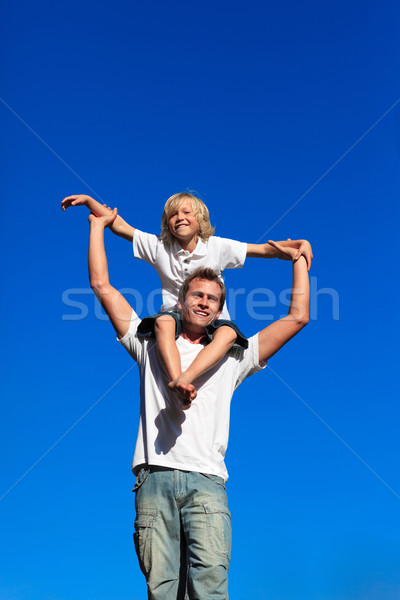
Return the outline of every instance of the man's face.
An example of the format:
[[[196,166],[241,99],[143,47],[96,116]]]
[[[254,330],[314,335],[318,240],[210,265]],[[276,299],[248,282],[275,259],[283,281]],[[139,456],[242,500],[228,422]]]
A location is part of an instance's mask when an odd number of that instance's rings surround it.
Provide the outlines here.
[[[221,288],[215,281],[211,281],[197,278],[191,282],[186,295],[184,306],[179,302],[179,307],[182,311],[184,324],[198,328],[204,328],[218,317],[220,313],[219,307],[221,295]]]

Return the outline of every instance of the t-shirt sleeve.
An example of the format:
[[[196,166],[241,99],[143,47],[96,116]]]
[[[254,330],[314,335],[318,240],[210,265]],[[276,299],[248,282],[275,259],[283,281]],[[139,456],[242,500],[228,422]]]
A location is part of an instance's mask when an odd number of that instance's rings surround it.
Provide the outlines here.
[[[247,349],[243,350],[239,349],[235,350],[237,354],[236,358],[238,362],[236,376],[237,374],[235,389],[249,376],[261,370],[266,367],[266,362],[260,365],[259,358],[259,353],[258,334],[257,334],[248,339],[249,344]]]
[[[157,236],[153,234],[149,234],[136,229],[134,233],[133,240],[133,247],[134,257],[145,261],[153,265],[156,261],[158,250],[160,244],[160,240]]]
[[[241,268],[245,262],[247,251],[247,244],[242,242],[225,238],[217,238],[216,236],[215,240],[218,241],[220,248],[220,266],[222,271],[228,268]]]
[[[116,340],[121,343],[131,356],[137,363],[140,363],[142,354],[142,345],[145,339],[137,337],[137,329],[141,321],[137,314],[132,309],[131,321],[127,333],[121,338]]]

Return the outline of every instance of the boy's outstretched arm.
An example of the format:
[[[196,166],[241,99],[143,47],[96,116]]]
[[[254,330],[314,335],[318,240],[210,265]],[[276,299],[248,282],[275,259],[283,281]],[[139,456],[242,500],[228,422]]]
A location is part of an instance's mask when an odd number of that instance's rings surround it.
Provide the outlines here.
[[[118,337],[122,338],[128,331],[132,313],[132,308],[124,297],[109,283],[108,267],[104,244],[104,229],[112,224],[116,220],[117,214],[117,208],[112,211],[108,211],[108,215],[104,217],[96,217],[91,213],[89,217],[90,229],[88,259],[89,274],[90,284],[98,299],[109,317]]]
[[[62,210],[66,210],[69,206],[87,206],[91,213],[98,217],[104,217],[110,214],[110,209],[107,207],[101,204],[93,198],[87,195],[72,195],[63,199],[61,203]],[[110,229],[117,235],[132,242],[135,229],[131,226],[123,219],[118,215],[114,221],[110,226]]]
[[[291,260],[291,257],[285,253],[279,250],[273,245],[269,243],[263,244],[247,244],[247,257],[274,258],[278,258],[286,260]],[[313,256],[311,245],[307,240],[293,240],[290,239],[282,241],[276,242],[281,248],[292,248],[297,250],[294,260],[297,260],[300,256],[304,256],[307,264],[307,269],[310,269]]]
[[[260,363],[264,363],[303,328],[309,321],[309,297],[310,297],[308,272],[305,258],[302,256],[297,260],[295,260],[296,250],[293,248],[284,247],[277,243],[271,241],[270,243],[278,250],[287,254],[292,261],[293,267],[293,277],[290,306],[287,316],[269,325],[258,334],[259,352],[259,359]]]

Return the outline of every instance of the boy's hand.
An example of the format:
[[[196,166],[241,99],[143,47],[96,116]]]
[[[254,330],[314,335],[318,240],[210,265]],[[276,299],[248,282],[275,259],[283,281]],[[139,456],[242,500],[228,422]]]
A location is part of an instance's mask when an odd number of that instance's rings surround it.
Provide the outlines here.
[[[103,205],[93,198],[86,195],[72,195],[63,199],[61,203],[61,207],[64,211],[71,206],[86,206],[95,217],[105,217],[113,213],[108,206],[104,204]],[[133,239],[135,229],[126,222],[118,215],[118,217],[109,223],[110,229],[117,235],[131,242]]]
[[[86,205],[92,200],[93,200],[90,196],[84,195],[72,195],[63,199],[61,203],[61,207],[64,212],[68,207],[73,206],[81,206]]]
[[[90,224],[96,223],[99,225],[103,226],[105,228],[111,226],[114,222],[117,216],[118,212],[117,213],[117,208],[114,208],[108,215],[100,217],[95,216],[92,212],[90,214],[88,219]]]
[[[285,245],[269,240],[268,243],[277,250],[278,250],[280,254],[277,258],[285,260],[292,260],[296,261],[301,257],[299,256],[304,256],[307,266],[307,270],[310,270],[312,260],[313,256],[312,249],[310,243],[306,240],[299,240],[293,241],[289,238],[285,241]],[[292,252],[288,253],[287,250],[295,250],[295,254],[292,256]],[[291,245],[286,245],[288,241]]]
[[[272,240],[268,240],[268,244],[274,247],[280,254],[279,258],[283,260],[290,260],[294,263],[302,254],[298,255],[300,249],[293,248],[289,246],[284,246]]]

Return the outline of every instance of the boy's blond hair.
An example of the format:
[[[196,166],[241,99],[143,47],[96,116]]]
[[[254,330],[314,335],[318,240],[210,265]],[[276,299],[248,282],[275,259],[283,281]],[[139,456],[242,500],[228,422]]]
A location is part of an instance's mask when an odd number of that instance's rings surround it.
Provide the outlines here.
[[[203,201],[189,192],[181,192],[171,196],[165,204],[161,220],[161,232],[160,237],[163,242],[167,244],[171,244],[174,236],[170,233],[168,221],[170,217],[179,207],[183,200],[189,199],[191,202],[193,213],[197,220],[199,231],[199,237],[204,241],[206,241],[214,234],[215,228],[211,226],[209,212]]]

